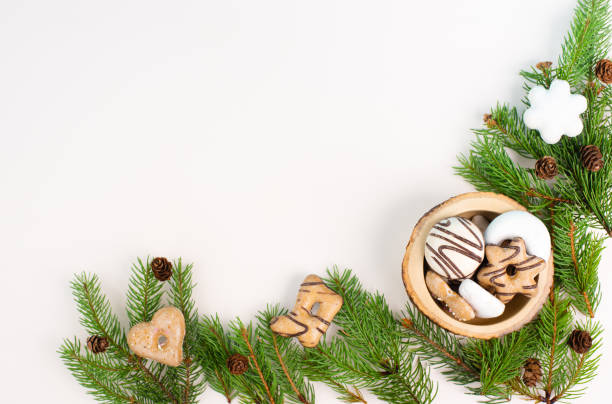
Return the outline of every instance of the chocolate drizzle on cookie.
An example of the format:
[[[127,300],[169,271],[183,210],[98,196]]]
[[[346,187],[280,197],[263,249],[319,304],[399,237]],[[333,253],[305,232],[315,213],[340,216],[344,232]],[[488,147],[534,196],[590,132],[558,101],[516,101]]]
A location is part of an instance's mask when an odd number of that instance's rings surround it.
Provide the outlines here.
[[[483,287],[493,287],[495,296],[505,303],[509,302],[516,294],[522,294],[531,297],[537,288],[537,283],[536,276],[546,267],[546,262],[542,259],[536,256],[529,256],[526,251],[525,242],[520,237],[504,241],[500,246],[492,245],[486,245],[486,255],[488,260],[487,264],[483,266],[477,276],[478,280]],[[507,269],[511,267],[513,270],[511,274]]]
[[[457,217],[444,220],[435,225],[429,234],[426,244],[426,248],[431,254],[431,259],[436,263],[438,268],[433,268],[442,270],[447,278],[456,279],[467,278],[473,271],[467,271],[459,266],[449,255],[448,252],[453,252],[465,257],[475,262],[473,270],[482,262],[484,255],[484,242],[481,236],[474,230],[478,230],[473,223],[466,219],[461,217]],[[450,230],[453,228],[451,219],[455,219],[460,225],[461,230],[467,230],[461,234],[456,230]],[[442,243],[430,243],[431,238],[442,240]]]

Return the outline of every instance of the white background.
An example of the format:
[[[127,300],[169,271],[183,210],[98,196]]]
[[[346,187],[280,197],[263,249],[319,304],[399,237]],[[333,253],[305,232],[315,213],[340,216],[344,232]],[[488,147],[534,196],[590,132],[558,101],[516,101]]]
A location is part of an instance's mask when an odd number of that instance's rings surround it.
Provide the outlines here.
[[[269,302],[293,305],[298,284],[307,273],[323,273],[327,266],[351,267],[369,289],[385,292],[394,309],[400,310],[407,300],[400,276],[400,263],[414,223],[434,204],[472,188],[451,171],[458,153],[469,150],[470,128],[480,126],[482,114],[498,101],[518,104],[522,95],[519,70],[543,60],[555,60],[572,15],[574,0],[445,1],[215,1],[171,2],[147,1],[1,1],[0,6],[0,225],[2,330],[0,334],[2,403],[93,403],[64,367],[55,352],[65,336],[87,337],[78,323],[68,284],[76,271],[96,271],[121,320],[130,265],[138,255],[180,257],[195,264],[196,300],[201,313],[218,312],[226,321],[236,316],[248,320]],[[612,298],[610,267],[612,256],[608,251],[600,268],[604,298],[597,317],[610,329]],[[582,402],[600,402],[609,396],[611,360],[605,360]],[[477,400],[433,371],[440,389],[437,402],[472,403]],[[317,386],[317,403],[335,402],[334,395],[326,386]],[[224,403],[223,397],[208,389],[201,402]]]

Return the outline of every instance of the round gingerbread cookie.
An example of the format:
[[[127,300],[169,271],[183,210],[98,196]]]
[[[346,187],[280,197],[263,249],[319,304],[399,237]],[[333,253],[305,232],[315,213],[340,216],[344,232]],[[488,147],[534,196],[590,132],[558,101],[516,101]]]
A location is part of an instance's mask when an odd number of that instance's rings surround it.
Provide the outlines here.
[[[484,237],[480,229],[471,221],[462,217],[450,217],[439,222],[432,228],[426,239],[425,252],[425,259],[431,269],[447,279],[464,279],[470,277],[476,270],[484,259],[485,253]]]

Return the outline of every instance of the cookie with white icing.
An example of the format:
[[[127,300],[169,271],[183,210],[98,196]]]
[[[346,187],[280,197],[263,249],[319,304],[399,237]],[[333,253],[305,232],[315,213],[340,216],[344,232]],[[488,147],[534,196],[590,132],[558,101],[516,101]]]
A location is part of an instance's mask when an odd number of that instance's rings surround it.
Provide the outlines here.
[[[437,273],[448,279],[464,279],[470,277],[476,270],[484,259],[485,253],[484,249],[485,245],[483,235],[479,228],[471,221],[462,217],[450,217],[439,222],[433,227],[427,237],[425,245],[425,258],[430,268]]]
[[[514,238],[521,238],[524,242],[527,254],[539,257],[543,260],[547,261],[551,254],[551,243],[549,231],[544,223],[534,215],[528,212],[516,210],[506,212],[496,217],[489,225],[484,233],[484,238],[487,245],[499,245],[506,240],[510,240]]]

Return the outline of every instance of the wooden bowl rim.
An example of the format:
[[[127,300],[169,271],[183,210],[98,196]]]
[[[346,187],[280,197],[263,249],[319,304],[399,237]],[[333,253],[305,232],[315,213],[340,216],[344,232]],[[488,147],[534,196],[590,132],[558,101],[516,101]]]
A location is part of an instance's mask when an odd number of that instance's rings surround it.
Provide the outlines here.
[[[536,317],[549,295],[553,282],[554,268],[552,251],[547,263],[547,268],[540,275],[537,295],[532,298],[519,310],[510,317],[493,324],[481,325],[465,323],[457,320],[440,308],[430,295],[425,285],[423,276],[422,286],[431,302],[424,302],[412,281],[409,275],[409,265],[411,257],[416,254],[422,262],[424,252],[414,251],[415,241],[420,237],[426,237],[423,231],[431,228],[425,228],[431,217],[441,211],[448,209],[456,204],[471,200],[477,200],[484,202],[488,199],[506,204],[508,209],[498,212],[491,211],[484,206],[479,208],[471,209],[475,211],[487,211],[499,214],[511,210],[519,210],[526,211],[526,208],[507,196],[491,192],[470,192],[455,196],[435,206],[423,215],[415,225],[408,243],[402,264],[402,278],[409,297],[415,306],[432,321],[451,332],[460,335],[482,339],[488,339],[502,336],[517,330]],[[457,212],[452,215],[459,215],[470,210],[462,212]]]

